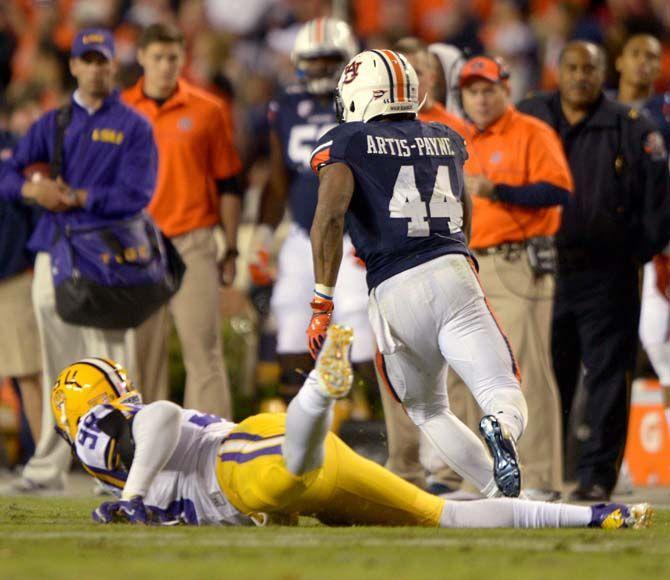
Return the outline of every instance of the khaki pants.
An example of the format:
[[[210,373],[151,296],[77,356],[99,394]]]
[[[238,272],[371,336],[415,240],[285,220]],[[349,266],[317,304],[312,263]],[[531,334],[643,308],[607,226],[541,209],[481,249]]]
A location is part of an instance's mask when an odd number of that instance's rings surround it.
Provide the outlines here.
[[[479,276],[490,303],[502,327],[509,339],[521,371],[521,386],[528,405],[528,424],[523,436],[518,443],[518,449],[523,468],[522,481],[524,488],[560,490],[562,481],[562,430],[559,393],[550,360],[550,336],[554,286],[554,281],[551,276],[535,277],[529,266],[525,251],[506,258],[502,254],[478,257],[480,269]],[[448,389],[451,407],[455,414],[476,432],[481,413],[466,386],[455,373],[449,372]]]
[[[133,330],[104,330],[88,327],[72,325],[63,321],[56,312],[55,297],[49,254],[42,252],[37,255],[32,290],[33,305],[38,326],[42,356],[43,409],[41,435],[40,439],[37,443],[35,454],[25,466],[23,476],[40,483],[47,484],[63,478],[71,462],[70,448],[56,433],[54,429],[55,422],[51,406],[51,390],[58,375],[66,366],[82,358],[93,357],[110,358],[123,365],[131,377],[135,375],[135,334]]]
[[[137,339],[139,370],[138,386],[146,403],[168,398],[168,357],[167,340],[169,333],[169,313],[174,323],[179,337],[186,374],[184,406],[230,419],[232,415],[230,391],[221,338],[220,295],[215,241],[212,228],[203,228],[175,237],[172,241],[186,265],[186,272],[180,289],[167,306],[163,308],[137,329]]]
[[[3,322],[3,326],[0,332],[0,375],[6,377],[23,377],[35,375],[41,370],[41,355],[38,329],[31,298],[31,289],[33,281],[33,274],[29,271],[24,271],[11,277],[0,280],[0,318]]]

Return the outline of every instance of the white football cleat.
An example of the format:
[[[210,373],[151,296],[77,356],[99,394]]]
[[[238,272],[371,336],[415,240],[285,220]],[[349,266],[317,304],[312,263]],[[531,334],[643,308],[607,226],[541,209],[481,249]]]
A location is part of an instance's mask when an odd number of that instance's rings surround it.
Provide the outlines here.
[[[317,376],[317,383],[322,393],[330,398],[339,399],[347,396],[353,384],[353,372],[349,357],[350,346],[353,340],[353,328],[334,324],[328,328],[326,339],[321,349],[316,362],[315,369]]]

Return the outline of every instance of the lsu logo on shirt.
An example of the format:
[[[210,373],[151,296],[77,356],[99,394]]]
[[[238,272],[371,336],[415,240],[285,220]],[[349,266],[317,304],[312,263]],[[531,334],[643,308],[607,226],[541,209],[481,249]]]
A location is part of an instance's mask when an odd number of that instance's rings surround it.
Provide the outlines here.
[[[98,142],[103,142],[112,144],[119,145],[123,142],[124,136],[123,132],[108,128],[103,128],[99,129],[97,128],[93,130],[91,137],[93,141]]]

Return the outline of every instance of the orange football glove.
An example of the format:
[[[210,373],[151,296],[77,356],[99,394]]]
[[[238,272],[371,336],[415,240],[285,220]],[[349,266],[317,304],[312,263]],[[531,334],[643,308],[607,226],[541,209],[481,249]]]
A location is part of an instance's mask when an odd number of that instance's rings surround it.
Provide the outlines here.
[[[659,291],[666,300],[670,300],[670,256],[664,254],[654,255],[653,262],[656,274],[656,286]]]
[[[308,341],[308,350],[315,360],[326,338],[327,330],[331,321],[334,305],[332,300],[315,295],[310,305],[312,309],[313,314],[306,332]]]

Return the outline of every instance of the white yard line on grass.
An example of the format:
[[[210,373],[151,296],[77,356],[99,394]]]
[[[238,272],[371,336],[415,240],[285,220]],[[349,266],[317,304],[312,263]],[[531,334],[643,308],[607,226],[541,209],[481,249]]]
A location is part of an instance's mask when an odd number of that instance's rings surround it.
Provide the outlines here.
[[[552,551],[602,553],[629,550],[652,555],[670,555],[670,546],[655,546],[634,537],[635,531],[603,532],[617,534],[631,534],[630,538],[614,538],[610,541],[598,541],[586,543],[582,540],[533,538],[456,538],[452,537],[398,538],[361,538],[358,534],[351,537],[291,533],[283,536],[250,535],[234,536],[227,530],[221,530],[221,535],[216,537],[170,531],[164,534],[130,530],[126,536],[116,533],[104,534],[81,531],[32,531],[12,532],[11,537],[0,540],[0,545],[16,541],[87,539],[96,542],[136,543],[140,539],[143,546],[174,546],[175,540],[184,541],[184,547],[206,547],[266,549],[271,548],[321,548],[325,546],[350,547],[386,547],[441,548],[504,548],[508,550],[546,552]]]

